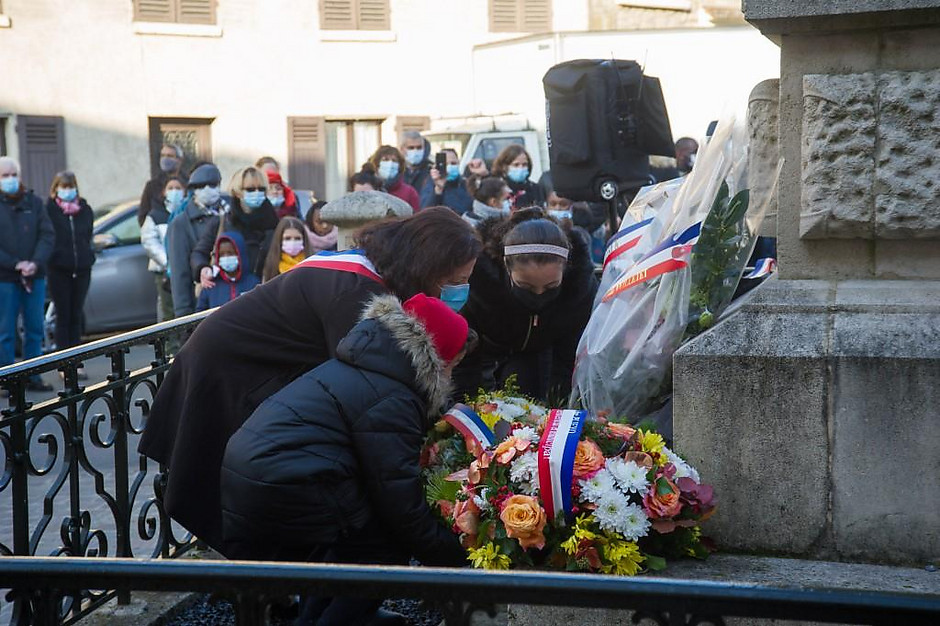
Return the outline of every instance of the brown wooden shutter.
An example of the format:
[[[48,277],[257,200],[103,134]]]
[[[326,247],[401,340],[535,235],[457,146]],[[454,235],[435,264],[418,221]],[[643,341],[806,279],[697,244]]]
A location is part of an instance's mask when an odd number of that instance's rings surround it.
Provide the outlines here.
[[[552,9],[551,0],[490,0],[489,7],[489,22],[490,32],[546,32],[552,30]]]
[[[551,0],[522,0],[522,6],[520,31],[525,32],[547,32],[552,30],[552,11]]]
[[[175,4],[174,0],[134,0],[134,20],[148,22],[172,22],[176,20],[175,11]]]
[[[178,6],[177,21],[181,23],[204,24],[215,24],[215,0],[177,0]]]
[[[17,119],[17,129],[23,180],[26,186],[36,190],[39,195],[45,196],[55,174],[66,169],[66,163],[64,133],[64,118],[57,116],[34,116],[20,115]]]
[[[388,0],[358,0],[358,30],[390,30],[390,9]]]
[[[320,12],[320,28],[323,30],[356,30],[356,0],[320,0],[319,4]]]
[[[519,21],[519,0],[490,0],[489,5],[489,26],[490,32],[518,32],[517,25]]]
[[[294,188],[313,191],[315,196],[320,197],[325,196],[326,174],[326,125],[324,117],[288,117],[288,149],[289,153],[288,170],[289,181]]]

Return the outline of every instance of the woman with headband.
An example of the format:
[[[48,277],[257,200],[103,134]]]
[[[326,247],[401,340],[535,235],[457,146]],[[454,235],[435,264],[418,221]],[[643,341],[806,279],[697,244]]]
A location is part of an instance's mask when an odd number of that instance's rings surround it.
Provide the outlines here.
[[[518,210],[508,219],[483,221],[478,227],[484,246],[470,279],[470,298],[462,312],[481,339],[479,348],[464,361],[455,373],[455,381],[461,393],[475,393],[479,388],[492,389],[501,387],[509,376],[515,374],[522,393],[541,400],[558,399],[568,395],[577,345],[589,318],[597,285],[588,245],[577,233],[564,229],[540,208]]]

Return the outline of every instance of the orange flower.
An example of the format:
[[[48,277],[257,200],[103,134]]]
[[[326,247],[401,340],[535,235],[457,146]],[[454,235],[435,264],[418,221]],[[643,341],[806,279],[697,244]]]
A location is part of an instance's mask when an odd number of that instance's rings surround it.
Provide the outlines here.
[[[619,438],[624,440],[628,440],[632,438],[637,431],[628,424],[610,422],[606,428],[608,433],[613,437]]]
[[[471,493],[467,500],[459,500],[455,503],[454,510],[454,516],[455,524],[460,531],[469,535],[475,537],[479,528],[479,518],[480,510],[474,501]]]
[[[506,529],[508,537],[517,539],[524,550],[533,547],[540,549],[544,547],[546,541],[543,532],[547,519],[545,512],[534,497],[529,496],[515,495],[508,498],[503,504],[500,518]]]
[[[625,461],[632,461],[639,466],[649,469],[653,468],[653,460],[651,456],[643,452],[632,451],[624,454],[623,457]]]
[[[470,485],[477,485],[481,480],[485,469],[489,467],[492,458],[492,454],[488,453],[484,453],[471,463],[468,472],[468,480]]]
[[[651,486],[649,491],[644,497],[644,506],[650,519],[659,519],[670,518],[679,513],[681,509],[680,494],[679,489],[675,483],[667,477],[661,476]],[[668,487],[669,491],[665,493],[660,493],[662,487]]]
[[[591,476],[603,467],[605,463],[605,458],[602,451],[597,444],[590,440],[583,440],[578,442],[575,454],[573,473],[576,478],[583,479]]]
[[[507,465],[520,453],[524,452],[529,448],[530,444],[529,440],[519,438],[514,436],[510,436],[498,445],[493,454],[498,464]]]

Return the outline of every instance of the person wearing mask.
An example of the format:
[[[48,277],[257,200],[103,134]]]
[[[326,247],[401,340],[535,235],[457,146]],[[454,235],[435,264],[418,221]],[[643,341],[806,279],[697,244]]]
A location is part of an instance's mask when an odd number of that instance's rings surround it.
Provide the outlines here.
[[[275,228],[264,265],[262,280],[266,282],[287,271],[311,255],[316,253],[309,240],[306,225],[297,218],[288,217],[281,220]]]
[[[379,147],[370,158],[368,163],[381,181],[386,192],[403,200],[409,204],[416,214],[420,210],[420,199],[415,188],[403,181],[404,169],[404,159],[398,149],[388,145]]]
[[[350,179],[349,191],[353,192],[358,191],[379,191],[383,190],[383,186],[382,182],[374,172],[371,165],[367,163],[364,165],[362,170],[353,175]]]
[[[263,284],[232,301],[204,320],[178,353],[155,398],[139,448],[141,453],[170,467],[164,500],[167,514],[228,557],[223,538],[219,483],[222,457],[228,439],[262,402],[302,374],[337,356],[337,345],[357,322],[366,303],[373,295],[390,293],[403,300],[420,293],[437,298],[453,287],[466,285],[482,246],[476,232],[451,210],[441,207],[427,210],[407,218],[370,223],[357,233],[358,249],[313,256],[276,279]]]
[[[143,215],[141,226],[141,244],[148,257],[148,271],[153,274],[157,295],[157,322],[171,320],[174,316],[172,294],[167,269],[168,265],[166,243],[166,235],[170,216],[174,211],[178,211],[183,204],[185,195],[185,180],[178,176],[169,176],[163,190],[163,206],[147,210]],[[141,220],[141,212],[137,218]]]
[[[467,181],[467,190],[473,198],[470,211],[463,214],[463,219],[473,226],[479,226],[484,220],[509,216],[511,212],[511,191],[503,178],[495,176],[477,177],[472,175]]]
[[[484,247],[470,279],[470,300],[461,312],[480,337],[480,348],[467,358],[455,374],[458,392],[473,393],[479,388],[494,389],[502,387],[510,376],[515,374],[522,394],[552,403],[568,396],[578,342],[590,316],[597,285],[588,246],[581,237],[563,228],[541,208],[517,210],[509,219],[484,221],[479,228]]]
[[[275,210],[278,219],[289,217],[299,217],[300,213],[299,208],[299,202],[294,190],[285,184],[280,174],[269,169],[266,174],[268,185],[266,198]]]
[[[56,311],[55,334],[56,350],[62,350],[78,345],[81,341],[84,302],[90,285],[91,268],[96,259],[92,246],[94,216],[91,208],[80,195],[76,175],[69,170],[57,173],[50,187],[50,196],[46,204],[46,209],[55,231],[55,246],[48,266],[48,288]]]
[[[12,364],[14,360],[18,317],[22,312],[24,325],[23,359],[29,359],[41,356],[46,288],[45,272],[56,243],[55,230],[41,199],[21,182],[19,162],[3,155],[0,159],[0,367]],[[52,391],[52,387],[36,375],[27,382],[27,390],[40,392]]]
[[[511,202],[513,210],[534,206],[545,207],[545,195],[541,186],[530,180],[532,160],[525,148],[519,144],[511,144],[502,150],[493,163],[492,174],[504,178],[512,191]]]
[[[182,171],[184,155],[183,149],[179,145],[173,144],[162,144],[159,155],[159,174],[146,183],[142,193],[138,210],[138,222],[142,225],[145,217],[150,211],[162,209],[164,205],[163,191],[168,178],[173,176],[182,177],[185,181],[185,176]]]
[[[467,555],[449,526],[436,519],[425,498],[425,483],[418,459],[427,433],[447,408],[451,369],[472,346],[473,338],[464,319],[433,298],[419,293],[403,304],[391,294],[372,298],[348,335],[339,344],[336,357],[306,373],[262,403],[230,439],[224,453],[221,478],[224,535],[236,559],[248,560],[407,565],[413,555],[425,565],[460,567],[467,563]],[[406,623],[402,615],[380,612],[381,600],[341,597],[315,599],[297,622],[334,625]]]
[[[400,150],[405,162],[405,169],[403,178],[404,182],[419,191],[423,189],[429,179],[431,165],[429,161],[430,155],[430,143],[415,131],[407,131],[403,133],[403,138]]]
[[[234,231],[220,233],[215,243],[215,255],[218,260],[219,270],[213,286],[202,289],[197,300],[196,311],[203,311],[224,305],[258,285],[261,281],[256,275],[244,270],[245,249],[244,240],[240,232]]]
[[[277,215],[266,197],[267,187],[267,178],[262,171],[254,167],[247,167],[236,172],[230,181],[231,209],[225,214],[211,218],[206,230],[192,250],[190,259],[193,277],[198,279],[203,288],[212,288],[220,269],[212,257],[218,235],[224,231],[238,231],[244,239],[245,253],[243,272],[250,272],[260,280],[263,275],[264,265],[274,230],[278,223]]]
[[[443,152],[446,156],[446,172],[441,172],[435,167],[431,168],[429,177],[421,191],[421,205],[423,209],[431,206],[447,206],[460,215],[464,214],[471,210],[473,200],[466,187],[466,180],[460,175],[459,158],[455,150],[446,148]]]
[[[194,313],[196,304],[195,287],[190,265],[190,258],[195,247],[205,234],[209,232],[213,242],[217,233],[210,226],[218,227],[218,221],[212,219],[229,212],[229,203],[222,195],[220,187],[221,181],[221,174],[215,165],[208,163],[199,166],[192,172],[187,187],[189,192],[184,202],[179,209],[171,212],[166,236],[168,268],[170,278],[174,311],[174,317],[180,317]]]
[[[321,219],[321,209],[327,204],[324,200],[313,203],[305,218],[305,224],[311,248],[314,254],[325,250],[329,251],[337,249],[338,239],[338,226]]]
[[[261,170],[266,174],[269,172],[280,174],[280,164],[273,156],[263,156],[258,159],[254,165],[256,168]]]

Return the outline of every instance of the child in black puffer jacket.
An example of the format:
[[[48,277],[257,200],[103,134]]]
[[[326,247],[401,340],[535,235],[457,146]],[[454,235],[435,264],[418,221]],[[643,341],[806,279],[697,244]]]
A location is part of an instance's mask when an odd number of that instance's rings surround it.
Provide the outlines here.
[[[227,443],[222,467],[221,482],[225,554],[237,559],[392,564],[407,564],[411,556],[428,565],[459,566],[466,564],[466,555],[452,531],[436,521],[425,499],[418,457],[426,433],[439,415],[449,395],[451,370],[467,351],[468,323],[439,300],[418,294],[402,305],[394,296],[375,296],[364,311],[361,320],[338,345],[337,357],[308,372],[263,402]],[[368,623],[379,607],[377,603],[339,599],[332,602],[316,624]]]

